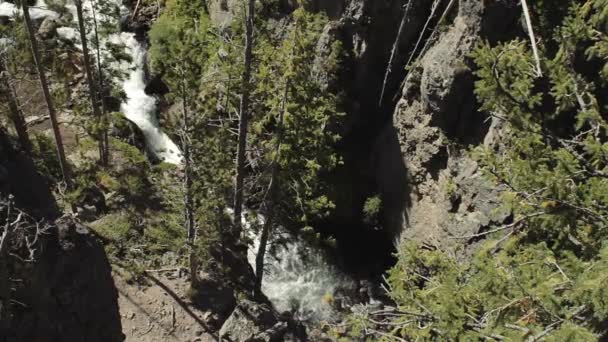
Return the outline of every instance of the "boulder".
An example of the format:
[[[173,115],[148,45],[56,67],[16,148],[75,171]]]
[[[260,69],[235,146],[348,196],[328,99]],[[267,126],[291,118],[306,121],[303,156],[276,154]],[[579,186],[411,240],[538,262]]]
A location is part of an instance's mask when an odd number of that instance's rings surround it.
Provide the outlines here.
[[[212,314],[207,321],[211,328],[215,329],[219,329],[223,323],[230,314],[236,305],[236,301],[234,289],[226,285],[226,282],[219,277],[206,273],[199,277],[196,287],[196,294],[192,299],[195,306],[201,310],[211,312]]]
[[[59,26],[58,20],[54,18],[50,17],[46,17],[42,22],[38,30],[38,35],[41,39],[45,40],[53,38],[57,35],[57,29]]]
[[[284,337],[288,332],[288,324],[285,322],[279,322],[275,311],[267,304],[261,304],[248,300],[244,300],[239,303],[230,316],[224,323],[220,330],[219,334],[220,338],[236,342],[256,342],[285,341]]]

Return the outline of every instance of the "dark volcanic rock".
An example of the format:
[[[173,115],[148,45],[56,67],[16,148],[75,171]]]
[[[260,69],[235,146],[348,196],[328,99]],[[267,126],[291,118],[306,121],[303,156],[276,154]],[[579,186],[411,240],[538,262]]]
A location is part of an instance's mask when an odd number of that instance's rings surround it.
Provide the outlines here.
[[[58,210],[46,181],[36,171],[32,161],[13,147],[5,132],[0,130],[0,237],[5,233],[6,222],[21,222],[11,224],[7,240],[0,248],[0,342],[61,342],[65,341],[84,342],[111,342],[123,340],[117,298],[117,293],[111,274],[111,268],[103,248],[94,235],[85,227],[66,216],[57,220]],[[8,218],[9,195],[14,203],[9,206],[20,208],[30,215],[17,215],[14,208]]]
[[[268,304],[261,304],[247,300],[243,300],[238,305],[223,325],[219,333],[220,337],[229,341],[250,342],[268,342],[275,341],[277,342],[286,340],[285,335],[289,332],[288,322],[278,322],[276,313]]]
[[[41,241],[39,247],[42,252],[33,264],[20,268],[13,264],[11,278],[23,281],[12,296],[13,300],[22,304],[17,306],[13,304],[8,331],[2,333],[0,341],[33,341],[58,342],[62,341],[103,342],[124,341],[121,326],[117,300],[118,295],[111,276],[111,269],[103,248],[87,228],[67,218],[61,218]]]
[[[28,211],[29,214],[37,217],[56,218],[59,214],[58,209],[53,196],[49,189],[48,180],[38,173],[32,160],[14,148],[5,131],[0,130],[0,193],[7,194],[11,194],[15,197],[16,205],[21,208]]]

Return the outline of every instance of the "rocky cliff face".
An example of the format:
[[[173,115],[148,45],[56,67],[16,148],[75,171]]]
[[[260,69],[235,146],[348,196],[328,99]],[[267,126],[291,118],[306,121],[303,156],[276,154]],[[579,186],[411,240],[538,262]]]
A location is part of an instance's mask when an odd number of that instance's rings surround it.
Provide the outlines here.
[[[465,1],[451,10],[451,24],[435,36],[436,40],[407,75],[392,120],[386,130],[396,130],[410,188],[411,202],[402,212],[404,237],[422,240],[431,244],[449,245],[450,237],[474,234],[491,222],[501,222],[510,214],[494,210],[498,204],[497,193],[482,177],[475,162],[469,158],[467,151],[470,147],[481,144],[492,145],[500,139],[500,123],[479,112],[473,91],[474,83],[474,68],[468,56],[480,40],[500,40],[514,33],[517,27],[517,1]]]
[[[317,225],[321,231],[337,237],[342,262],[354,269],[383,270],[389,266],[397,236],[420,239],[433,244],[449,243],[451,237],[474,233],[491,222],[504,220],[508,214],[494,211],[498,203],[495,190],[485,181],[467,152],[471,146],[496,143],[500,138],[500,125],[478,111],[474,93],[474,66],[468,56],[480,40],[498,41],[520,33],[518,0],[409,1],[393,0],[332,0],[308,2],[311,9],[325,12],[331,20],[318,46],[319,57],[328,49],[333,38],[341,41],[345,51],[342,73],[337,81],[327,86],[344,95],[344,110],[347,114],[339,148],[344,158],[344,165],[329,177],[334,187],[335,215]],[[367,198],[377,195],[382,199],[381,225],[383,229],[362,224],[362,209]],[[230,0],[213,0],[208,3],[213,17],[220,24],[231,19],[237,2]],[[277,5],[287,14],[296,7],[296,1],[284,0]],[[385,76],[393,46],[395,53],[385,85]],[[403,20],[404,28],[398,36],[399,26]],[[411,57],[412,62],[405,71],[405,66]],[[406,4],[410,5],[404,19]],[[386,95],[380,99],[383,87]]]
[[[30,160],[12,147],[4,132],[0,132],[0,220],[2,228],[0,235],[0,341],[101,341],[122,341],[124,337],[122,333],[117,302],[117,292],[111,276],[111,269],[103,248],[87,228],[67,217],[54,220],[58,215],[57,207],[43,179],[34,169]]]

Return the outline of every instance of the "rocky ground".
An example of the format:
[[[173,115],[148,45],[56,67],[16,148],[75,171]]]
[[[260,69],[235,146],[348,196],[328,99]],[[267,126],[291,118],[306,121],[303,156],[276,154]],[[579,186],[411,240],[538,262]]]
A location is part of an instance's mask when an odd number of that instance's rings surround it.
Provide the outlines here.
[[[145,280],[150,284],[145,286],[127,282],[118,272],[114,272],[114,280],[119,293],[118,302],[123,331],[126,337],[125,342],[183,342],[187,341],[197,342],[218,341],[217,337],[204,332],[207,330],[205,321],[209,313],[199,310],[187,299],[188,280],[178,275],[179,271],[175,269],[167,272],[151,273],[146,275]]]

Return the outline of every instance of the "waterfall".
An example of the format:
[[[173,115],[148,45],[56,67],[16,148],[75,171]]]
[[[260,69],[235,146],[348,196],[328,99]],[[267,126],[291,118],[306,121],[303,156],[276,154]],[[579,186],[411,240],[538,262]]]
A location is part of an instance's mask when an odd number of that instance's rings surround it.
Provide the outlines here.
[[[128,78],[124,81],[123,86],[127,99],[121,106],[122,111],[128,120],[132,121],[142,132],[145,138],[148,149],[159,159],[167,163],[178,164],[182,163],[182,155],[178,147],[160,127],[156,114],[157,110],[156,99],[152,96],[145,93],[144,70],[146,50],[142,45],[135,37],[134,33],[127,33],[123,32],[119,36],[120,41],[126,46],[126,49],[132,58],[131,65],[123,65],[123,70],[127,71],[130,70]]]
[[[356,285],[354,281],[328,262],[328,256],[322,249],[312,245],[305,240],[299,239],[291,233],[279,227],[273,232],[265,258],[265,271],[262,286],[263,292],[279,312],[289,311],[299,320],[307,322],[331,321],[340,316],[339,309],[346,303],[342,303],[350,293],[355,293]],[[248,261],[255,270],[255,260],[260,241],[250,224],[246,222],[245,227],[253,242],[248,249]],[[263,225],[264,217],[258,217],[258,226]]]
[[[35,21],[44,19],[48,17],[56,19],[59,18],[59,14],[51,10],[47,9],[44,0],[37,0],[35,6],[30,8],[29,11],[31,19]],[[6,17],[11,18],[18,14],[20,15],[23,12],[15,4],[1,0],[0,1],[0,17]]]
[[[126,95],[126,100],[121,105],[121,110],[127,119],[135,124],[142,132],[148,149],[158,159],[164,162],[178,165],[182,163],[183,158],[179,148],[161,128],[157,115],[158,111],[156,98],[145,93],[145,79],[146,49],[142,43],[137,40],[134,33],[123,32],[109,36],[108,40],[115,44],[124,45],[126,52],[131,58],[130,62],[122,61],[118,67],[129,76],[122,83],[123,90]],[[117,0],[117,5],[123,14],[128,14],[129,10]],[[87,14],[91,14],[90,3],[88,2]],[[106,43],[101,41],[102,46]]]
[[[157,104],[155,98],[145,93],[145,74],[144,69],[146,61],[146,49],[136,38],[134,33],[121,32],[121,33],[111,35],[106,39],[116,44],[124,45],[126,51],[132,58],[132,62],[122,62],[118,67],[129,76],[123,82],[123,89],[126,96],[125,102],[121,104],[121,110],[127,119],[134,123],[143,133],[147,147],[159,160],[169,163],[179,165],[183,158],[179,148],[161,128],[157,116]],[[35,7],[30,8],[30,16],[35,20],[48,17],[56,19],[59,15],[46,7],[44,0],[38,0]],[[77,48],[81,48],[78,32],[73,27],[59,27],[56,32],[60,38],[74,42]],[[0,16],[12,17],[21,12],[14,4],[0,0]],[[91,14],[91,2],[83,2],[83,8],[86,16],[90,18]],[[75,20],[77,19],[75,6],[71,4],[66,5]],[[128,10],[118,0],[116,5],[120,7],[122,13],[128,13]],[[98,11],[98,20],[102,20],[102,14]],[[93,32],[89,29],[89,37],[93,39]],[[102,41],[99,45],[104,46],[107,41]],[[117,26],[119,21],[114,20]]]

